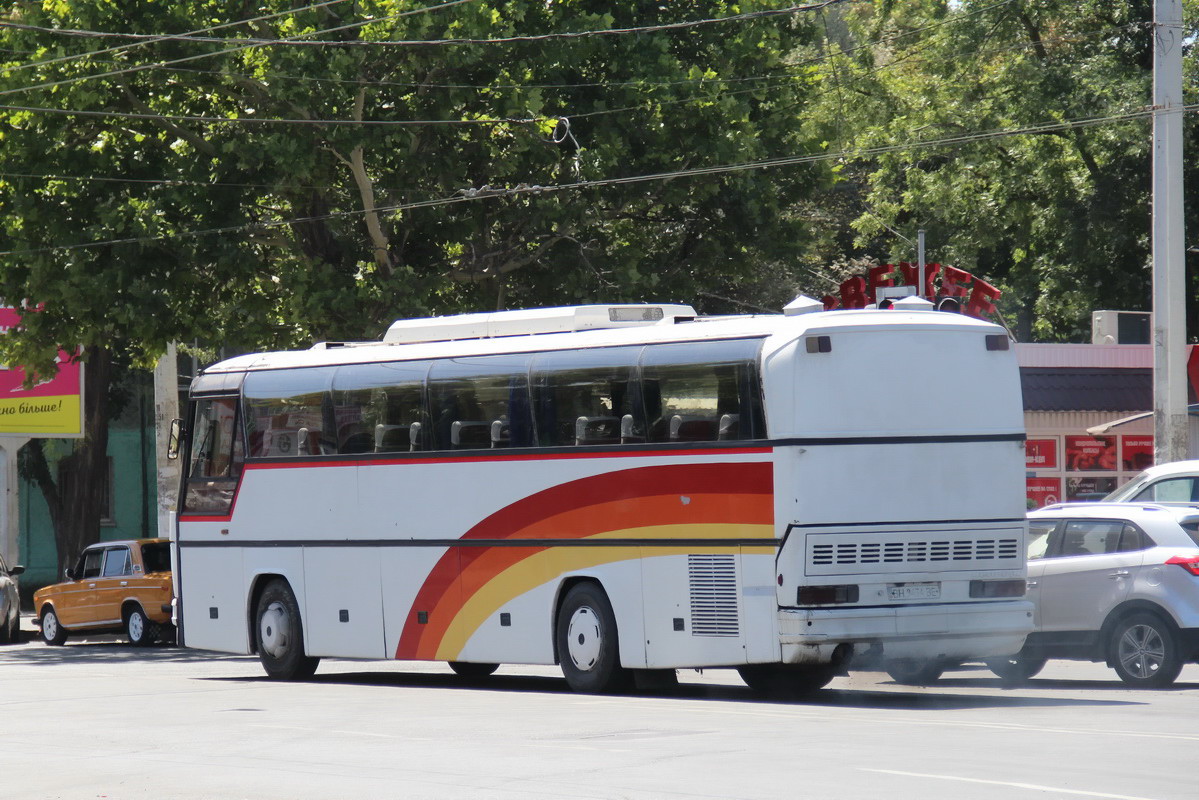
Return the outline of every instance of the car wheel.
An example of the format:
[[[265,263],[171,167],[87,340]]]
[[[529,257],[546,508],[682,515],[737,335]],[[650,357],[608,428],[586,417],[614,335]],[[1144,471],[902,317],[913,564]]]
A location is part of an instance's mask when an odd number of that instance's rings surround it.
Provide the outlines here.
[[[491,675],[498,669],[499,665],[488,663],[456,662],[448,662],[448,665],[453,672],[458,675],[467,678],[483,678]]]
[[[754,692],[768,697],[783,698],[793,698],[807,696],[825,687],[835,676],[836,671],[833,665],[795,666],[776,664],[753,664],[736,668],[742,679]]]
[[[943,673],[945,668],[945,663],[938,659],[927,659],[903,658],[887,661],[884,667],[889,676],[897,683],[907,685],[922,686],[931,684],[937,681]]]
[[[1130,616],[1122,620],[1113,628],[1109,642],[1109,657],[1119,678],[1131,686],[1147,688],[1159,688],[1171,685],[1180,673],[1183,665],[1174,631],[1163,619],[1154,614],[1141,612]]]
[[[133,607],[126,616],[126,630],[130,643],[137,647],[144,647],[153,643],[157,637],[157,625],[148,619],[141,607]]]
[[[281,579],[273,579],[266,585],[258,600],[255,618],[256,643],[261,663],[268,676],[277,680],[300,680],[313,676],[320,659],[305,655],[300,611],[295,597],[288,583]]]
[[[19,617],[6,617],[2,626],[0,626],[0,644],[8,644],[17,642],[17,635],[18,627],[16,623]]]
[[[52,607],[48,606],[42,610],[41,621],[41,635],[44,642],[49,645],[58,646],[64,644],[67,638],[67,631],[60,623],[55,611]]]
[[[620,665],[616,620],[610,604],[602,589],[594,583],[580,583],[568,591],[557,617],[556,630],[557,652],[562,671],[570,688],[576,692],[599,693],[618,691],[627,687],[631,681],[631,674]]]
[[[992,672],[1007,683],[1016,684],[1023,683],[1037,674],[1042,670],[1047,662],[1047,657],[1021,652],[1010,656],[987,659],[985,663]]]

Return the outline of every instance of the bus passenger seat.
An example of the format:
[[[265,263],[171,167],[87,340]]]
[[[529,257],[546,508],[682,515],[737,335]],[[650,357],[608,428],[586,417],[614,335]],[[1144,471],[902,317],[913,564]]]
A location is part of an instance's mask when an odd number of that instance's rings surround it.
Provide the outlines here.
[[[500,448],[509,446],[510,442],[510,427],[508,421],[501,419],[496,419],[491,422],[490,427],[490,440],[492,448]]]
[[[715,439],[715,426],[713,420],[701,417],[675,415],[670,418],[669,437],[671,441],[710,441]]]
[[[418,451],[423,449],[422,432],[422,426],[420,422],[413,422],[408,427],[409,451]]]
[[[616,417],[608,416],[591,417],[587,416],[579,416],[575,423],[575,445],[594,444],[607,444],[616,443],[618,439],[617,432],[621,424]]]
[[[723,441],[726,440],[735,440],[740,438],[739,433],[739,414],[725,414],[720,417],[718,432],[718,439]]]
[[[456,420],[451,423],[450,438],[451,447],[457,449],[470,449],[490,447],[490,424],[479,421],[470,421]]]
[[[620,424],[620,440],[622,444],[641,442],[645,441],[645,437],[637,434],[635,428],[635,421],[632,414],[626,414],[621,417]]]

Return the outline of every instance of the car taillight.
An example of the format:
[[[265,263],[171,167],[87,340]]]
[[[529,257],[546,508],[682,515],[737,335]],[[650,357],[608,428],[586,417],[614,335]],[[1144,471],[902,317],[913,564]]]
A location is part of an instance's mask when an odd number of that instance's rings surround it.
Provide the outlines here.
[[[1173,556],[1164,563],[1171,564],[1180,566],[1191,574],[1199,577],[1199,556]]]

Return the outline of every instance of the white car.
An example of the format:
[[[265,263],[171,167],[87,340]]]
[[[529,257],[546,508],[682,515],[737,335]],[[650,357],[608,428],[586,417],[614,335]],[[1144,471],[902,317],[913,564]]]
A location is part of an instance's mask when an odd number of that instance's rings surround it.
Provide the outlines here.
[[[1184,664],[1199,660],[1199,506],[1160,503],[1118,503],[1106,502],[1052,505],[1029,513],[1028,597],[1036,606],[1034,628],[1019,655],[987,661],[992,670],[1008,680],[1023,680],[1037,673],[1050,657],[1107,662],[1125,683],[1139,687],[1165,687],[1175,680]]]
[[[1199,460],[1187,460],[1167,463],[1148,468],[1120,488],[1103,498],[1105,502],[1166,502],[1199,503]]]

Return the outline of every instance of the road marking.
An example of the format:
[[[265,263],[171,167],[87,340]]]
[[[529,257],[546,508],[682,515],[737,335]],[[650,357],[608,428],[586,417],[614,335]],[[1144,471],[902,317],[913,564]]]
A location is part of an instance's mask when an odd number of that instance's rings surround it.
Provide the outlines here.
[[[869,768],[859,768],[859,771],[887,774],[910,777],[930,778],[980,784],[996,785],[1045,792],[1074,795],[1111,800],[1154,800],[1151,798],[1082,790],[1068,789],[1050,786],[1026,783],[972,778],[958,776]]]

